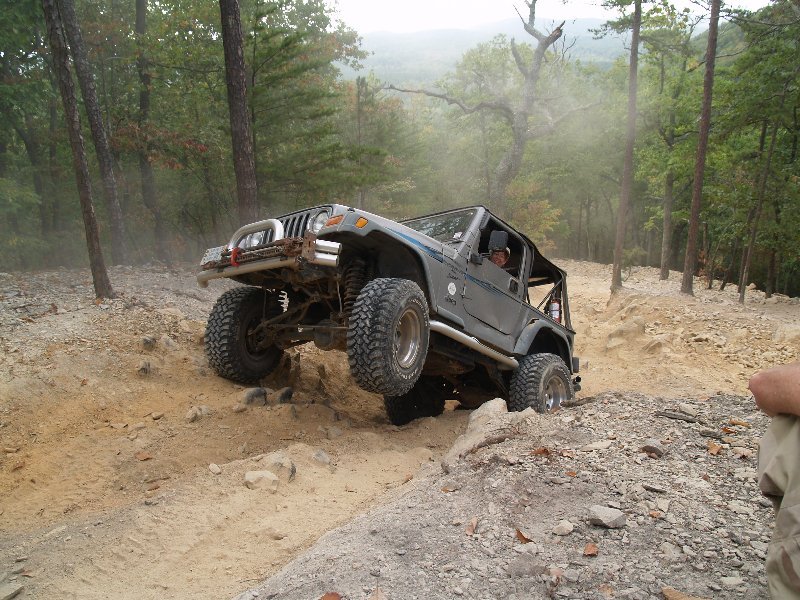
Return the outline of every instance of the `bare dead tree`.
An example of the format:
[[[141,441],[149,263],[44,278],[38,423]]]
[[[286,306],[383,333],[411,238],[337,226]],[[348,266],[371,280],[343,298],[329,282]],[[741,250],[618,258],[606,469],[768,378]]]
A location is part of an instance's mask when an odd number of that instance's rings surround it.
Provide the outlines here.
[[[392,85],[386,87],[397,91],[421,94],[442,100],[451,105],[457,106],[466,114],[489,111],[499,114],[508,124],[512,133],[512,142],[494,169],[494,185],[489,186],[489,202],[498,209],[502,209],[505,203],[505,197],[508,186],[520,172],[525,149],[529,141],[550,133],[566,118],[573,113],[589,107],[580,107],[554,118],[539,101],[537,89],[546,54],[563,34],[564,21],[546,35],[534,27],[536,0],[531,0],[525,3],[529,10],[526,18],[517,11],[526,33],[536,41],[533,57],[527,61],[512,37],[511,50],[517,68],[523,78],[522,94],[517,103],[501,97],[471,105],[458,98],[449,95],[428,90],[399,88]],[[532,127],[532,118],[537,110],[543,118]]]

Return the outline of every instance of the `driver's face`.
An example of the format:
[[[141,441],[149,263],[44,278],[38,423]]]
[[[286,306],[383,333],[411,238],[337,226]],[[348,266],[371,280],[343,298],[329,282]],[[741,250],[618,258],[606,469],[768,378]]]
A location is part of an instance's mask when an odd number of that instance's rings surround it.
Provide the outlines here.
[[[507,257],[504,251],[493,251],[491,254],[490,259],[493,263],[500,267],[504,266],[507,261]]]

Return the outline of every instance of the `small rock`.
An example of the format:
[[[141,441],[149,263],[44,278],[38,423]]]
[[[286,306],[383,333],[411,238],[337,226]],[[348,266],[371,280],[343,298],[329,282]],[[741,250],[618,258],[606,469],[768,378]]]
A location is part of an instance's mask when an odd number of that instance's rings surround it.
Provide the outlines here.
[[[164,348],[171,351],[176,350],[178,346],[177,342],[173,338],[166,334],[165,334],[160,337],[159,341]]]
[[[153,412],[152,414],[151,412],[151,417],[154,421],[162,419],[164,417],[164,413],[162,412]]]
[[[217,475],[221,474],[222,470],[221,469],[217,464],[213,463],[209,464],[209,469],[212,474]]]
[[[607,449],[610,448],[614,441],[608,440],[601,440],[586,445],[580,448],[581,451],[589,452],[590,451]]]
[[[565,536],[570,534],[574,529],[574,525],[570,521],[566,520],[561,520],[553,529],[553,534],[560,536]]]
[[[137,375],[144,376],[149,375],[152,371],[152,367],[150,361],[142,360],[137,367]]]
[[[245,390],[242,397],[241,404],[246,405],[262,406],[266,405],[267,400],[267,396],[270,392],[269,390],[259,387],[251,388]]]
[[[4,583],[0,585],[0,600],[9,600],[17,596],[24,588],[24,586],[14,583]]]
[[[598,505],[594,505],[589,508],[589,515],[588,519],[591,524],[613,529],[624,527],[626,523],[626,515],[622,511],[615,509]]]
[[[260,462],[272,472],[277,475],[286,482],[292,481],[296,475],[297,469],[293,461],[282,451],[276,451],[262,458]]]
[[[330,426],[326,428],[326,437],[329,439],[334,439],[343,435],[344,431],[340,428],[335,426]]]
[[[687,415],[694,417],[698,417],[699,411],[695,407],[690,404],[686,403],[680,403],[678,409],[679,411]]]
[[[143,350],[149,351],[154,350],[157,344],[157,340],[152,337],[147,336],[142,338],[141,343]]]
[[[282,531],[276,530],[268,526],[263,532],[271,539],[276,540],[281,540],[287,537],[286,533]]]
[[[326,465],[330,465],[331,461],[330,457],[324,450],[319,449],[314,452],[313,459],[317,462]]]
[[[293,387],[285,387],[280,389],[269,394],[267,398],[267,403],[272,405],[276,404],[290,403],[293,395]]]
[[[665,488],[645,483],[646,484],[642,484],[642,486],[645,490],[650,491],[656,493],[666,493],[667,491]]]
[[[232,412],[237,413],[245,412],[247,410],[247,406],[246,405],[242,403],[238,403],[232,407]]]
[[[200,418],[211,414],[212,410],[207,405],[203,405],[199,406],[192,406],[185,416],[186,421],[190,423],[199,420]]]
[[[660,458],[664,455],[665,451],[659,440],[655,439],[647,439],[639,450],[646,453],[651,456],[658,458]]]
[[[275,474],[270,471],[263,470],[261,471],[249,471],[245,473],[244,480],[246,486],[250,489],[265,489],[273,493],[277,491],[279,483],[279,479]]]
[[[735,588],[744,585],[745,582],[743,578],[739,577],[723,577],[719,580],[723,587],[728,588]]]
[[[524,556],[519,556],[510,561],[508,568],[509,575],[519,577],[536,577],[545,574],[548,570],[546,566],[534,562],[533,557],[522,555]]]

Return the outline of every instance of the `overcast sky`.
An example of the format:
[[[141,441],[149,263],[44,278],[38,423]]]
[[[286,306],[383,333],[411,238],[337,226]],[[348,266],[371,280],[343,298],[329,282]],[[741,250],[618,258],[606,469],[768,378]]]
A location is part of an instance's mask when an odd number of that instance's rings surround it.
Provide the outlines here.
[[[328,0],[330,4],[338,3],[340,17],[348,25],[361,34],[377,31],[405,32],[449,28],[463,29],[516,17],[514,6],[518,7],[521,13],[525,16],[527,8],[523,0],[424,0]],[[538,0],[537,5],[537,16],[544,19],[607,18],[608,14],[600,6],[600,1],[592,2],[573,0]],[[767,4],[767,0],[731,0],[731,6],[740,6],[751,10]]]

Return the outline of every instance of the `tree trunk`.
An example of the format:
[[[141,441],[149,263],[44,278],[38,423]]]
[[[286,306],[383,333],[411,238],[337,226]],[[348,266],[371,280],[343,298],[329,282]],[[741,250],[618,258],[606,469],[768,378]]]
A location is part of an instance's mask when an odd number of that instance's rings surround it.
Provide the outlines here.
[[[675,176],[673,170],[669,167],[665,180],[663,210],[663,222],[662,241],[660,265],[660,280],[667,280],[669,276],[669,266],[673,231],[672,224],[672,212],[674,204],[674,186]]]
[[[246,74],[243,50],[243,37],[238,0],[219,0],[224,51],[234,167],[237,183],[238,209],[240,222],[248,223],[257,219],[257,188],[251,123],[247,105]]]
[[[757,234],[760,217],[766,192],[767,181],[771,167],[771,162],[776,143],[779,124],[776,122],[773,126],[771,135],[770,144],[759,179],[759,183],[757,194],[756,208],[754,217],[750,223],[749,239],[747,248],[744,251],[744,257],[742,271],[740,278],[739,293],[738,299],[739,303],[744,303],[746,289],[748,282],[749,269],[751,262]]]
[[[696,156],[689,227],[681,288],[682,293],[693,295],[693,277],[697,262],[697,242],[705,165],[710,127],[711,113],[719,17],[721,0],[711,0],[711,12],[709,24],[702,107],[701,113],[698,144]]]
[[[62,99],[73,157],[73,161],[85,230],[90,264],[95,290],[98,297],[114,298],[114,292],[107,274],[99,239],[99,234],[94,211],[89,173],[81,127],[77,100],[70,70],[68,53],[59,14],[54,0],[41,0],[52,54],[54,70]]]
[[[90,127],[104,188],[106,204],[110,222],[112,249],[112,263],[117,264],[129,263],[123,215],[121,211],[113,165],[111,149],[103,122],[93,76],[74,6],[74,0],[57,0],[70,46],[74,66]]]
[[[634,156],[634,147],[636,139],[636,113],[638,82],[638,50],[641,22],[641,0],[634,0],[634,9],[629,70],[629,85],[626,144],[619,208],[618,208],[611,288],[612,293],[622,288],[622,280],[621,276],[622,266],[623,248],[633,183]]]
[[[136,0],[136,17],[135,30],[138,46],[137,69],[140,82],[139,105],[139,128],[143,135],[144,139],[138,151],[138,159],[140,175],[142,199],[143,203],[152,214],[154,221],[154,233],[157,258],[171,265],[171,258],[167,250],[166,233],[157,196],[154,174],[149,154],[150,148],[149,134],[147,133],[149,117],[151,80],[144,45],[144,37],[147,31],[147,0]]]
[[[49,194],[49,221],[53,231],[59,232],[63,229],[61,203],[61,196],[59,193],[59,182],[61,178],[61,168],[57,159],[57,142],[58,114],[58,106],[57,101],[58,91],[54,81],[52,81],[54,95],[48,101],[49,123],[48,164],[48,170],[50,182]]]

